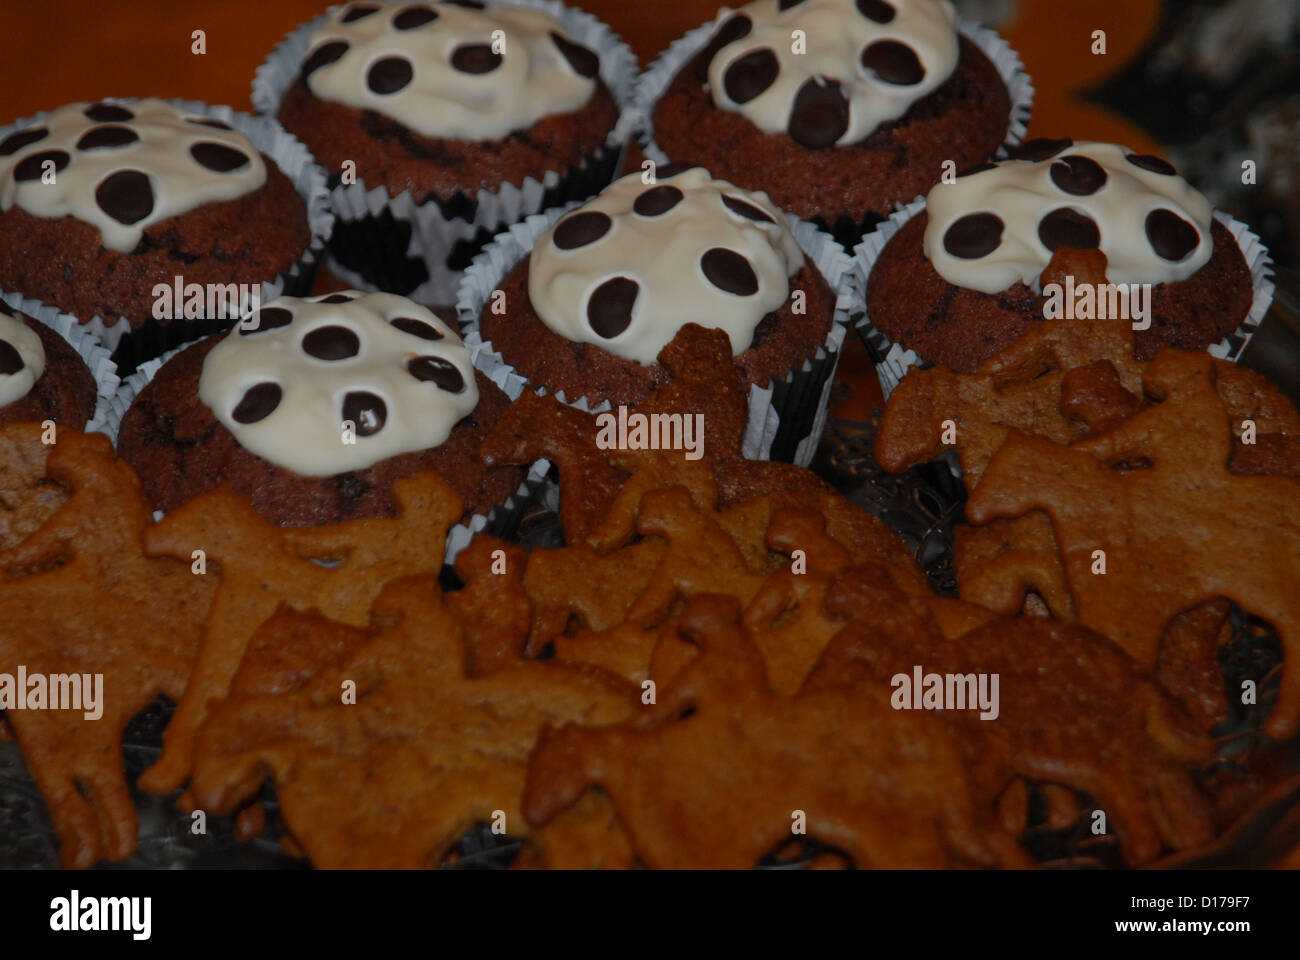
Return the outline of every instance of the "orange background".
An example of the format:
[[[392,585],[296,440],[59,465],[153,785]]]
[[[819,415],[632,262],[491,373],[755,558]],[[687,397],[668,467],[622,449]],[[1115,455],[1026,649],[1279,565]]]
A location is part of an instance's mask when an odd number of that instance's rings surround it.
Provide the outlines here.
[[[328,0],[114,0],[0,0],[0,124],[69,102],[113,96],[182,97],[251,111],[249,93],[254,70],[283,36],[330,5]],[[1037,88],[1029,136],[1058,136],[1117,141],[1144,152],[1159,153],[1159,146],[1116,114],[1078,99],[1075,94],[1124,66],[1143,47],[1159,21],[1160,0],[1016,0],[1012,17],[996,28],[1019,53]],[[720,4],[714,0],[580,0],[576,3],[601,18],[629,42],[645,65],[677,37],[712,17]],[[851,395],[835,412],[842,417],[861,420],[881,401],[869,359],[855,337],[850,337],[838,376],[850,384]],[[1106,31],[1107,54],[1092,54],[1092,32]],[[206,54],[193,54],[193,31],[205,31]],[[336,289],[335,282],[321,271],[316,290]]]

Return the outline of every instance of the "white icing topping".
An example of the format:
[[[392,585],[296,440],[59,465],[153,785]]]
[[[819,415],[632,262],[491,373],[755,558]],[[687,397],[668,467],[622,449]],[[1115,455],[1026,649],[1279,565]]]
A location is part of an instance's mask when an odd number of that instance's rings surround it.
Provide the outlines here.
[[[423,4],[353,3],[330,14],[326,23],[311,37],[305,65],[327,45],[343,42],[348,46],[339,58],[311,70],[305,81],[315,97],[382,114],[427,137],[475,140],[495,139],[530,126],[547,115],[573,112],[587,102],[595,88],[594,68],[584,77],[566,57],[552,35],[572,43],[557,20],[539,10],[501,5],[482,11],[447,3]],[[436,19],[405,30],[397,26],[409,11],[436,12]],[[345,23],[344,18],[363,8],[378,8],[372,13]],[[597,63],[594,54],[582,47],[578,56],[589,55],[591,64]]]
[[[34,216],[54,218],[69,215],[99,228],[105,248],[126,252],[136,249],[145,228],[208,203],[230,200],[260,188],[266,180],[265,165],[256,147],[241,132],[211,126],[209,118],[188,114],[158,99],[147,99],[132,103],[75,103],[53,110],[43,122],[13,133],[0,146],[3,155],[6,145],[28,139],[41,129],[47,133],[0,158],[0,209],[8,210],[15,204]],[[88,108],[112,119],[95,120],[85,115]],[[44,182],[41,174],[53,169],[53,182]],[[95,138],[105,138],[111,145],[91,146]],[[208,167],[190,151],[197,146],[199,155],[208,159]],[[238,158],[231,150],[243,155],[243,162],[233,166]]]
[[[1045,216],[1065,207],[1092,220],[1099,235],[1099,249],[1107,256],[1107,280],[1112,283],[1157,283],[1183,281],[1208,261],[1212,252],[1212,209],[1208,200],[1181,177],[1144,168],[1127,159],[1133,152],[1115,144],[1083,142],[1067,146],[1051,157],[1037,162],[1010,160],[932,188],[926,199],[927,222],[923,249],[938,273],[952,284],[994,294],[1022,281],[1032,286],[1051,259],[1052,251],[1040,238],[1039,225]],[[945,234],[961,218],[978,213],[994,214],[1004,223],[999,244],[990,252],[974,259],[955,256],[944,245]],[[1169,211],[1195,231],[1195,247],[1178,259],[1169,259],[1156,251],[1148,233],[1148,216],[1169,217],[1159,211]],[[1087,158],[1103,169],[1106,181],[1092,193],[1071,193],[1053,179],[1052,167],[1057,165],[1057,178],[1082,190],[1090,189],[1087,162],[1069,164],[1069,157]]]
[[[594,344],[618,356],[649,366],[685,323],[695,323],[727,332],[735,355],[750,348],[755,328],[767,313],[779,309],[789,296],[789,279],[805,260],[783,214],[764,193],[743,190],[726,181],[713,179],[704,168],[694,167],[647,186],[638,172],[619,179],[582,207],[566,215],[537,241],[530,259],[529,298],[543,324],[569,340]],[[586,239],[606,223],[600,215],[609,218],[604,234],[566,250],[563,245]],[[656,211],[680,193],[680,199],[662,212],[640,213],[635,207],[639,199],[644,210]],[[728,207],[723,198],[750,212],[748,216]]]
[[[0,310],[0,407],[18,400],[26,396],[43,373],[45,364],[45,352],[39,336],[20,317],[7,315]],[[13,361],[14,351],[23,364],[16,372],[3,372]]]
[[[736,11],[753,23],[748,34],[721,47],[708,68],[709,87],[715,106],[742,114],[766,133],[790,132],[798,93],[808,82],[837,81],[848,104],[847,124],[837,138],[835,126],[827,134],[836,144],[850,144],[864,139],[883,123],[897,119],[947,80],[960,60],[954,9],[947,0],[808,0],[782,11],[778,0],[755,0]],[[807,52],[795,52],[795,30],[802,31]],[[722,24],[735,14],[724,7],[716,23]],[[756,69],[747,70],[737,61],[750,56]],[[909,56],[924,74],[907,71]],[[874,64],[878,55],[884,63],[875,67],[864,64],[864,54]],[[871,10],[885,24],[869,17],[863,10]],[[825,120],[813,124],[826,130]],[[886,82],[885,77],[908,82]],[[879,42],[886,45],[866,52]]]
[[[199,396],[244,448],[279,466],[304,475],[323,476],[364,469],[389,457],[440,446],[456,424],[476,408],[479,395],[470,358],[456,331],[428,310],[396,294],[349,292],[308,299],[281,297],[262,307],[254,330],[238,326],[206,355],[199,385]],[[255,422],[241,422],[241,406],[255,408]],[[380,399],[382,411],[371,398],[350,407],[349,398],[360,394]],[[348,302],[323,302],[347,296]]]

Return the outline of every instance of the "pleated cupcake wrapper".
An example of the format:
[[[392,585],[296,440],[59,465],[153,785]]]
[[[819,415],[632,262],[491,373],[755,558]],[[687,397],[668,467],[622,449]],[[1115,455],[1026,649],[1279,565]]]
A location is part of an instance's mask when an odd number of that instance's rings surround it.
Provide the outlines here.
[[[834,318],[825,340],[799,367],[764,387],[750,385],[748,399],[749,410],[742,445],[743,454],[750,459],[783,459],[805,466],[813,460],[824,426],[832,381],[848,326],[858,320],[862,311],[861,287],[852,262],[833,238],[813,225],[786,214],[800,247],[836,294]],[[478,256],[462,278],[456,308],[476,367],[514,399],[529,387],[544,395],[547,391],[546,384],[533,385],[481,336],[479,325],[480,312],[507,273],[531,252],[538,238],[578,203],[531,216],[502,233]],[[571,406],[594,413],[613,409],[609,399],[586,396],[570,398],[558,390],[555,397]]]
[[[97,392],[96,406],[91,418],[81,428],[85,432],[105,432],[111,401],[121,383],[116,365],[104,345],[80,324],[75,316],[60,311],[56,308],[14,292],[0,292],[0,299],[16,310],[36,320],[60,335],[71,345],[86,364],[95,380]],[[46,370],[50,370],[47,356]]]
[[[164,101],[186,112],[223,121],[248,137],[260,152],[271,158],[289,179],[304,202],[311,236],[309,243],[288,270],[260,283],[262,303],[281,295],[304,295],[309,291],[335,221],[329,203],[324,172],[304,145],[272,120],[235,111],[227,106],[212,106],[202,102],[172,98]],[[175,346],[232,327],[239,318],[191,320],[173,319],[163,323],[148,317],[140,327],[133,328],[128,317],[105,318],[97,314],[83,323],[109,350],[123,373]],[[42,112],[0,129],[0,140],[15,130],[44,122],[49,112]],[[103,102],[130,105],[141,98],[106,98]],[[231,282],[254,283],[258,278],[245,277]],[[178,264],[177,274],[184,276],[183,264]]]
[[[495,505],[486,513],[474,514],[449,529],[444,562],[449,564],[479,531],[505,537],[511,533],[532,502],[539,496],[551,464],[546,460],[536,460],[528,469],[525,478],[515,492],[502,503]],[[165,364],[178,354],[198,341],[174,347],[162,355],[146,362],[122,381],[106,404],[104,422],[98,429],[108,435],[116,447],[122,420],[133,402]],[[164,515],[162,511],[154,511],[154,521],[160,520]]]
[[[576,41],[594,50],[600,58],[600,75],[620,109],[620,118],[600,148],[576,165],[528,176],[519,184],[507,183],[494,191],[482,189],[471,197],[459,192],[450,197],[414,202],[408,190],[393,198],[384,186],[367,187],[362,177],[355,184],[338,184],[330,193],[339,222],[331,242],[331,265],[342,265],[341,274],[360,288],[398,293],[429,306],[446,306],[454,303],[460,273],[489,240],[508,225],[547,208],[590,197],[614,178],[625,143],[637,133],[629,106],[639,67],[634,52],[608,26],[584,11],[550,0],[499,0],[503,4],[538,9],[556,18]],[[312,36],[325,21],[328,11],[290,32],[256,71],[251,100],[260,114],[276,116],[283,98],[297,78]]]
[[[657,164],[694,159],[690,157],[670,158],[655,141],[653,135],[653,112],[658,101],[684,66],[707,44],[715,29],[716,18],[692,30],[672,43],[642,74],[633,96],[631,109],[635,114],[634,127],[639,130],[642,149],[646,157]],[[1011,148],[1023,141],[1029,121],[1034,95],[1034,87],[1017,53],[995,32],[973,21],[958,16],[956,23],[959,33],[978,47],[992,62],[1006,86],[1011,104],[1008,126],[1002,146],[994,157],[1005,157]],[[882,221],[877,214],[869,214],[861,220],[843,212],[832,221],[817,217],[812,222],[828,232],[847,249],[851,248]]]
[[[1206,349],[1214,356],[1234,362],[1238,361],[1268,310],[1273,298],[1272,265],[1267,249],[1249,227],[1220,210],[1213,215],[1233,236],[1251,273],[1253,291],[1252,304],[1246,316],[1235,331]],[[868,308],[857,328],[875,364],[882,392],[886,398],[911,368],[932,366],[914,351],[892,341],[871,323]],[[926,207],[925,198],[919,197],[890,217],[854,249],[854,256],[861,279],[864,304],[872,270],[881,252],[903,225]]]

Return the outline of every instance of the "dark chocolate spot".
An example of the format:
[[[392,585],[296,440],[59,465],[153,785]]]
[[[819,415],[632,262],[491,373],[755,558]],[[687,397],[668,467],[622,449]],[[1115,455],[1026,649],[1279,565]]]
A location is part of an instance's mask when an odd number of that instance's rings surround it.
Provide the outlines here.
[[[727,248],[715,247],[705,252],[700,261],[702,269],[707,279],[716,287],[726,292],[739,296],[748,296],[757,293],[759,287],[758,278],[748,260],[740,254]]]
[[[198,164],[212,171],[220,173],[228,173],[248,165],[250,159],[243,152],[224,144],[208,141],[194,143],[190,148],[191,155]]]
[[[344,420],[353,422],[357,436],[369,436],[379,432],[386,422],[387,408],[383,400],[375,394],[365,391],[353,391],[345,395],[342,410]]]
[[[592,292],[587,305],[587,315],[590,326],[597,335],[607,339],[614,338],[628,328],[632,318],[632,312],[639,293],[639,285],[632,279],[619,276],[605,281]]]
[[[1199,242],[1199,234],[1193,225],[1169,209],[1157,209],[1148,214],[1145,223],[1145,229],[1149,242],[1156,253],[1165,260],[1176,262],[1183,259],[1195,249]]]
[[[301,70],[301,75],[304,80],[317,69],[334,62],[341,58],[349,48],[349,44],[344,41],[332,41],[323,45],[310,54],[304,61]]]
[[[1034,138],[1023,142],[1010,151],[1010,157],[1014,159],[1036,162],[1042,161],[1050,158],[1073,145],[1074,141],[1070,138],[1053,139],[1049,138]]]
[[[791,9],[802,4],[806,0],[779,0],[778,9],[781,12]]]
[[[318,302],[326,304],[335,304],[351,302],[354,298],[344,294],[335,293],[323,298]]]
[[[440,0],[440,2],[451,5],[459,6],[468,9],[481,11],[486,9],[486,4],[477,0]]]
[[[102,210],[118,222],[129,225],[148,217],[154,209],[154,196],[149,178],[145,173],[135,170],[122,170],[111,174],[100,183],[95,192],[96,201]]]
[[[247,390],[232,412],[231,417],[236,423],[251,424],[263,420],[277,408],[282,398],[282,389],[278,384],[271,382],[264,382],[255,385]]]
[[[348,23],[355,22],[371,15],[378,11],[379,7],[367,5],[358,5],[348,9],[341,18],[341,22]]]
[[[60,150],[47,150],[28,156],[15,165],[13,172],[15,180],[20,182],[37,180],[41,178],[44,172],[44,166],[46,162],[53,161],[55,171],[63,170],[69,164],[71,157],[67,152]]]
[[[896,85],[914,85],[919,83],[925,78],[925,71],[916,53],[910,46],[895,40],[880,40],[872,43],[863,49],[860,57],[863,67],[875,73],[878,78],[885,82]]]
[[[849,118],[849,104],[842,92],[838,81],[830,80],[819,82],[819,78],[810,78],[800,88],[794,100],[787,130],[794,141],[807,149],[822,149],[833,145],[847,130]]]
[[[583,45],[574,42],[552,30],[549,35],[560,53],[567,61],[577,74],[586,78],[595,78],[599,71],[599,57],[595,52]]]
[[[597,211],[588,211],[576,213],[564,219],[556,226],[553,236],[553,242],[559,249],[570,250],[585,246],[602,238],[612,228],[612,220],[607,214]]]
[[[403,57],[394,56],[384,58],[372,64],[368,70],[366,80],[368,88],[376,94],[387,95],[395,93],[406,87],[413,79],[413,69],[410,61]]]
[[[429,8],[415,6],[406,8],[393,17],[392,23],[393,27],[400,31],[415,29],[437,19],[438,13]]]
[[[258,321],[255,326],[247,327],[240,325],[240,335],[251,335],[286,326],[292,322],[293,316],[292,312],[286,308],[276,307],[268,307],[259,310],[256,316]]]
[[[988,170],[996,169],[997,164],[989,162],[985,162],[968,167],[958,173],[957,176],[959,178],[971,175]]]
[[[686,171],[701,166],[698,164],[681,161],[670,162],[670,163],[657,166],[655,172],[655,180],[668,179]]]
[[[752,21],[744,14],[738,13],[731,16],[720,25],[700,54],[696,66],[697,79],[701,82],[707,81],[709,67],[714,57],[721,48],[748,35],[752,29]]]
[[[760,222],[775,222],[767,213],[760,208],[741,199],[723,194],[722,199],[723,204],[731,211],[745,218]]]
[[[21,355],[17,349],[7,341],[0,339],[0,375],[11,375],[20,372],[25,365]]]
[[[451,58],[451,64],[457,70],[464,73],[476,75],[484,74],[495,70],[501,63],[503,59],[501,55],[493,51],[489,44],[468,44],[456,48],[453,52]]]
[[[891,5],[883,0],[856,0],[856,7],[863,16],[877,23],[885,24],[891,22],[895,16],[895,10]]]
[[[1151,155],[1127,154],[1126,159],[1132,164],[1138,167],[1154,173],[1170,176],[1176,175],[1177,171],[1175,166],[1162,158]]]
[[[1092,249],[1098,247],[1100,242],[1100,233],[1097,225],[1091,217],[1068,208],[1059,208],[1044,216],[1038,225],[1038,235],[1041,242],[1050,250],[1054,251],[1061,247],[1084,249]]]
[[[1004,224],[1000,217],[991,213],[983,212],[964,215],[951,224],[944,233],[943,242],[944,249],[951,255],[963,259],[978,259],[990,253],[1000,245]]]
[[[351,358],[359,354],[360,340],[356,333],[346,327],[335,325],[329,325],[314,329],[304,336],[301,347],[309,356],[326,361],[337,361]]]
[[[84,151],[97,149],[121,147],[138,141],[139,137],[134,131],[127,127],[119,126],[100,126],[92,129],[83,135],[76,144],[77,149]]]
[[[203,117],[193,117],[187,118],[187,122],[216,129],[227,130],[231,130],[230,125],[220,120]]]
[[[442,333],[432,325],[421,319],[405,317],[398,317],[390,320],[390,324],[397,329],[405,333],[416,336],[429,341],[436,341],[444,338]]]
[[[0,143],[0,156],[8,156],[29,145],[45,138],[48,134],[48,129],[41,127],[33,127],[13,133]]]
[[[636,199],[633,206],[634,212],[642,216],[649,217],[659,216],[667,212],[677,205],[684,197],[682,191],[675,187],[667,185],[661,185],[649,189],[640,194]]]
[[[127,122],[135,118],[133,112],[127,108],[111,104],[97,103],[86,108],[83,112],[84,116],[93,121],[99,123]]]
[[[723,73],[723,84],[727,95],[738,104],[744,104],[759,96],[774,83],[779,73],[780,69],[775,53],[770,48],[761,48],[742,56],[730,64]]]
[[[417,357],[410,360],[407,365],[408,372],[418,380],[432,382],[442,389],[452,393],[461,393],[465,388],[464,378],[458,369],[445,359],[433,357]]]
[[[1052,163],[1049,176],[1059,189],[1069,194],[1083,196],[1094,194],[1106,183],[1108,176],[1104,168],[1093,160],[1083,155],[1068,155]]]

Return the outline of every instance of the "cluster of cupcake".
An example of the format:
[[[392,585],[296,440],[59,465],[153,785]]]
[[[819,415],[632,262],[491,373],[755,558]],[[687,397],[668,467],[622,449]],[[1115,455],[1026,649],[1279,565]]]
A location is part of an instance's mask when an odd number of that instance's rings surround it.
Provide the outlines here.
[[[1196,345],[1234,357],[1268,306],[1267,257],[1246,228],[1219,215],[1163,161],[1099,143],[1023,142],[1033,89],[1014,52],[992,32],[958,18],[948,0],[755,0],[686,34],[639,76],[631,50],[593,16],[553,0],[352,1],[294,30],[271,53],[254,78],[256,117],[196,102],[118,99],[65,106],[0,129],[0,421],[45,418],[111,433],[159,511],[227,482],[274,522],[299,526],[385,513],[394,480],[433,468],[458,488],[469,518],[484,517],[539,474],[481,465],[477,443],[511,397],[531,388],[592,411],[636,404],[667,375],[657,356],[686,323],[725,329],[750,390],[745,455],[809,463],[818,440],[845,331],[858,323],[872,346],[886,390],[913,364],[939,362],[970,370],[1044,315],[1038,277],[1058,247],[1102,249],[1116,281],[1159,284],[1145,348]],[[320,263],[356,289],[309,297]],[[634,140],[647,160],[615,180]]]

